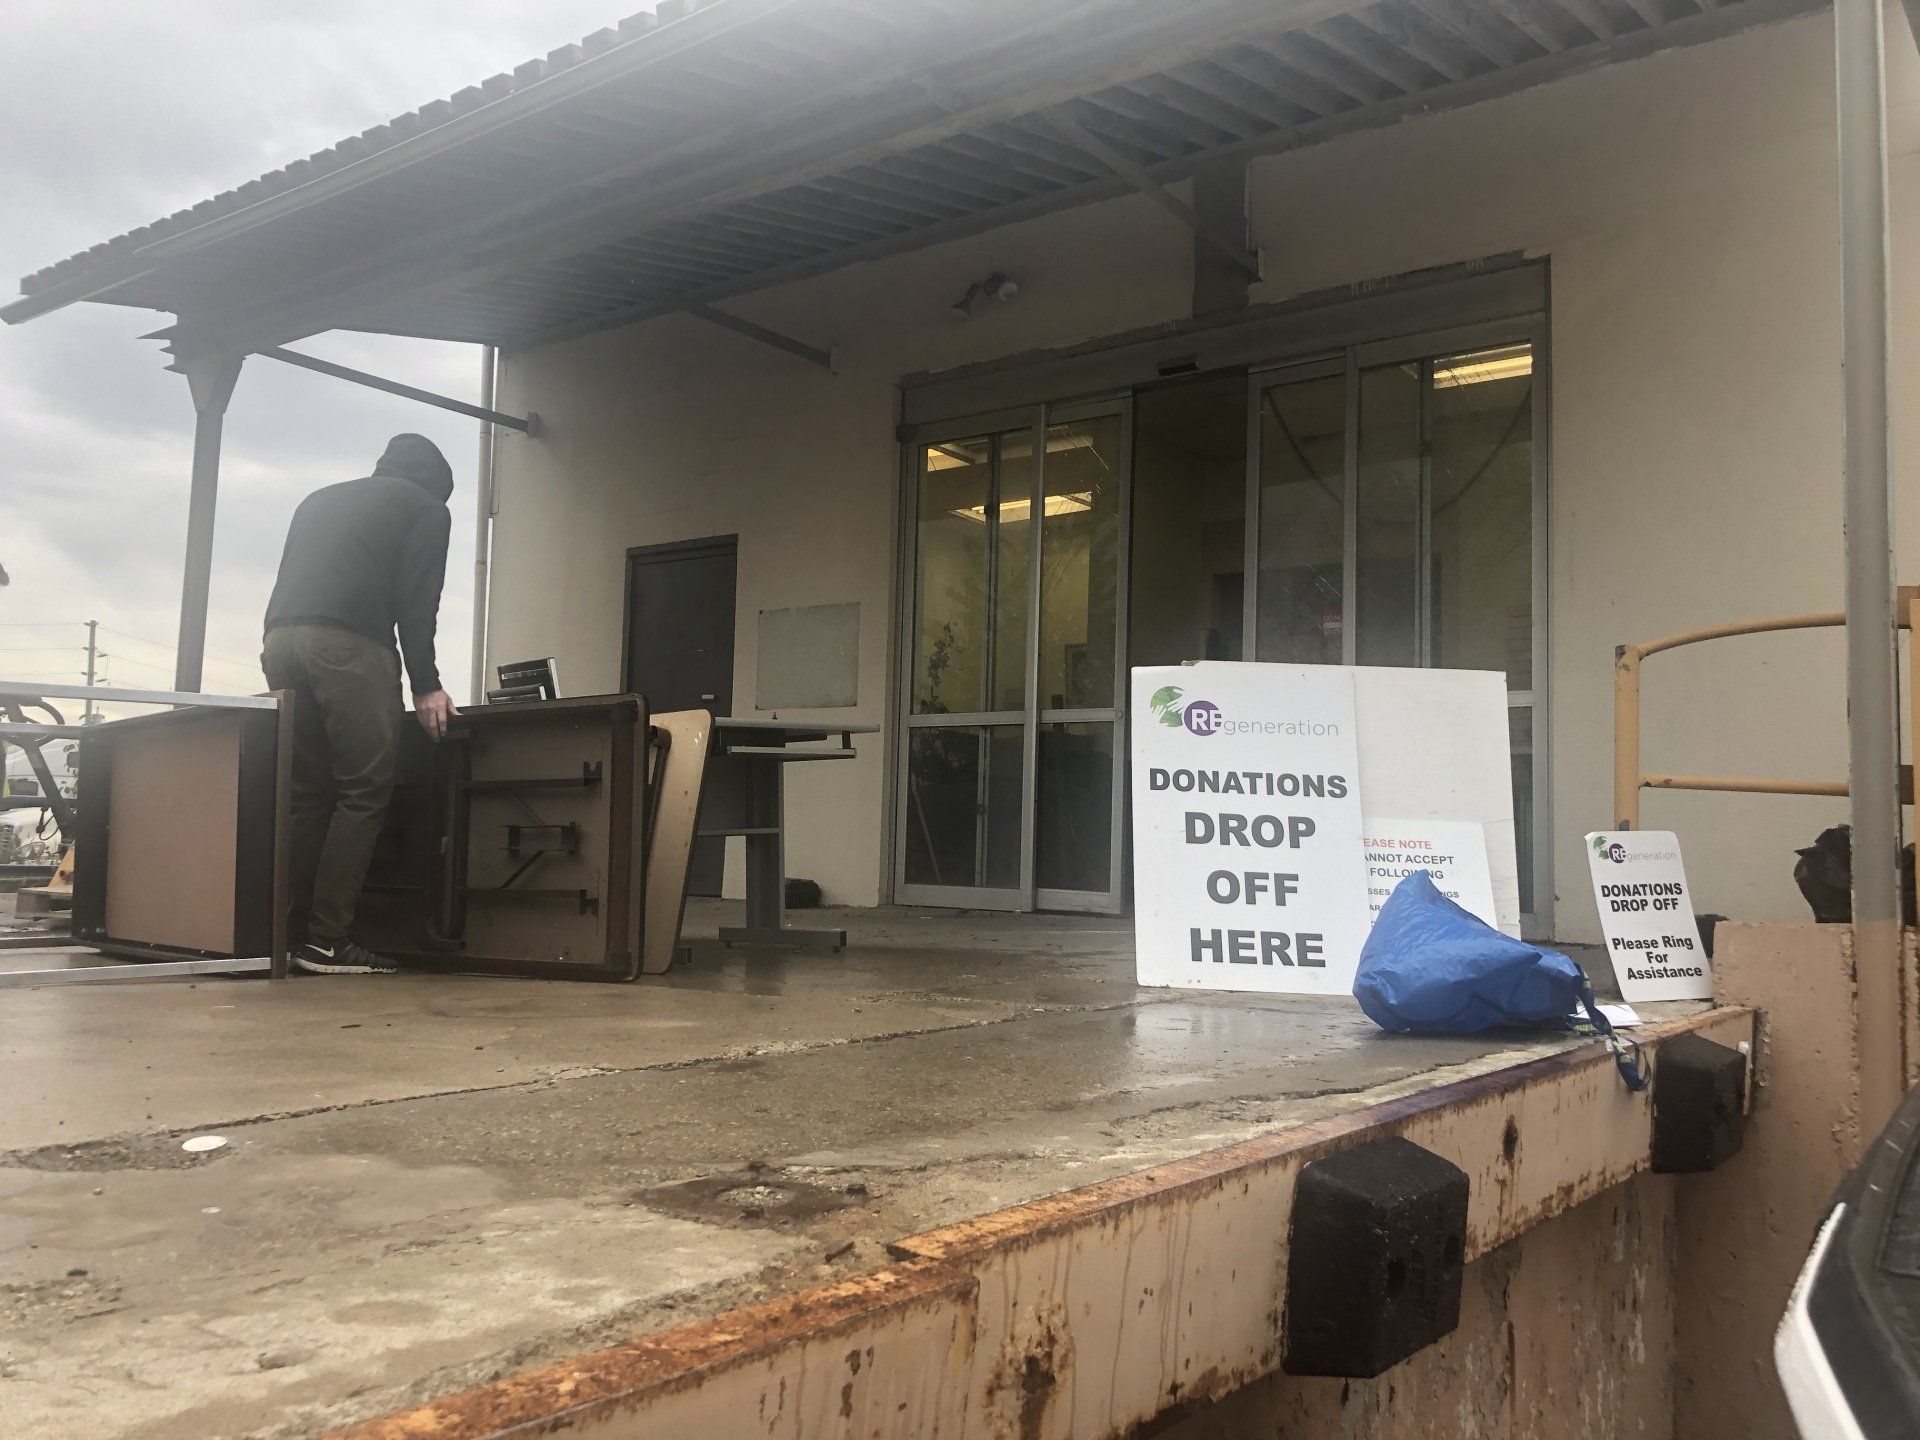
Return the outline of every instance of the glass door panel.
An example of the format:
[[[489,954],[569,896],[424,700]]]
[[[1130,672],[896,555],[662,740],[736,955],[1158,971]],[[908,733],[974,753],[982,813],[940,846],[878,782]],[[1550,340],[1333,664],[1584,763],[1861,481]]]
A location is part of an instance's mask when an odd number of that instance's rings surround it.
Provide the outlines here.
[[[913,728],[910,732],[907,778],[904,880],[910,885],[954,889],[1016,891],[1021,885],[1024,742],[1024,725]]]
[[[1412,666],[1420,664],[1419,630],[1422,511],[1422,475],[1423,365],[1398,364],[1361,371],[1357,438],[1358,478],[1356,513],[1356,661],[1363,664]]]
[[[1115,752],[1115,723],[1110,722],[1046,723],[1040,727],[1038,750],[1038,812],[1036,828],[1036,884],[1041,891],[1106,896],[1115,886],[1115,828],[1118,773]]]
[[[1124,406],[1049,423],[1043,464],[1039,594],[1038,715],[1035,840],[1036,903],[1047,909],[1117,910],[1119,904],[1118,835],[1121,771],[1115,760],[1120,724],[1122,573],[1127,530],[1126,498],[1127,442]]]
[[[1507,677],[1522,910],[1536,932],[1547,900],[1536,880],[1549,852],[1539,819],[1545,803],[1545,770],[1534,762],[1540,518],[1536,501],[1534,347],[1529,341],[1470,348],[1375,345],[1252,378],[1254,453],[1248,475],[1257,540],[1253,651],[1260,660],[1299,663],[1355,663],[1499,670]]]
[[[898,768],[897,895],[906,902],[1003,908],[1114,909],[1118,904],[1116,747],[1124,725],[1120,700],[1127,464],[1126,405],[1065,409],[1049,420],[1037,406],[1027,424],[982,425],[977,431],[924,436],[912,450],[910,621],[903,691],[906,731]]]
[[[1121,419],[1117,413],[1048,426],[1044,484],[1040,609],[1039,701],[1044,710],[1112,709],[1116,696],[1119,539],[1121,532]]]
[[[1023,909],[1030,887],[1029,683],[1036,471],[1035,426],[1025,423],[924,440],[914,451],[912,616],[905,682],[907,730],[900,770],[898,876],[903,900]]]
[[[1255,646],[1257,660],[1286,663],[1340,663],[1344,657],[1347,385],[1344,373],[1258,387],[1258,583]]]
[[[1248,382],[1235,374],[1157,387],[1135,395],[1131,485],[1133,523],[1129,583],[1129,665],[1170,665],[1192,660],[1241,660],[1246,614],[1248,455]]]
[[[1533,464],[1531,436],[1533,390],[1531,346],[1518,345],[1435,360],[1431,401],[1431,663],[1443,667],[1504,670],[1512,691],[1532,688]]]
[[[1026,628],[1032,496],[1032,445],[1030,431],[1008,431],[924,445],[916,543],[915,648],[912,673],[914,714],[973,714],[1017,710],[1024,705]]]

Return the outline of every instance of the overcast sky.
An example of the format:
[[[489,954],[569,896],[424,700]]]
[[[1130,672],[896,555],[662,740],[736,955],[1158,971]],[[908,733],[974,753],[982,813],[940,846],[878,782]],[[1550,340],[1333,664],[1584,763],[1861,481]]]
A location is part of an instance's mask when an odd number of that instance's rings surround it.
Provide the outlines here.
[[[7,0],[0,4],[0,53],[10,57],[0,108],[0,292],[10,299],[21,276],[597,30],[644,4],[618,0],[337,0],[299,6],[248,0]],[[104,675],[117,685],[171,688],[194,419],[185,382],[141,336],[170,319],[156,312],[81,304],[0,331],[0,560],[13,582],[0,590],[0,676],[80,680],[87,619],[101,622]],[[476,422],[256,357],[243,370],[226,421],[205,688],[243,693],[258,688],[259,624],[292,508],[309,489],[368,472],[389,434],[414,429],[439,442],[455,469],[453,548],[441,616],[441,665],[449,690],[468,698]],[[304,350],[464,399],[478,398],[478,348],[340,333],[300,342]]]

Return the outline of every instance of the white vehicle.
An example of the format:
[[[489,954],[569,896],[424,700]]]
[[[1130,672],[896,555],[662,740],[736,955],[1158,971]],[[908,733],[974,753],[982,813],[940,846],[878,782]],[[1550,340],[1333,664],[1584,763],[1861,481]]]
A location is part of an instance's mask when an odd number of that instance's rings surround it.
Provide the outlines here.
[[[0,864],[57,864],[65,842],[51,807],[27,806],[20,808],[0,808]],[[5,747],[5,783],[0,792],[15,800],[41,796],[42,789],[28,756],[15,746]],[[61,793],[70,799],[76,793],[75,760],[76,744],[57,742],[44,747],[43,752]]]
[[[64,844],[62,834],[51,809],[44,807],[0,810],[0,864],[57,864]]]
[[[1920,1088],[1916,1088],[1841,1186],[1794,1291],[1775,1341],[1775,1362],[1803,1440],[1906,1440],[1920,1434],[1920,1165]]]

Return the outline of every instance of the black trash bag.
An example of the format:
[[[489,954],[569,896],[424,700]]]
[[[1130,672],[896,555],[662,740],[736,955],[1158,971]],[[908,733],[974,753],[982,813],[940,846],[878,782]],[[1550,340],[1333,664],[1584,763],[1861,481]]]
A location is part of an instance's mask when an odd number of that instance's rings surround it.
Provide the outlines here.
[[[1852,923],[1851,826],[1842,824],[1823,830],[1812,845],[1798,849],[1794,878],[1817,923]],[[1916,924],[1915,847],[1909,843],[1901,854],[1902,923],[1908,927]]]

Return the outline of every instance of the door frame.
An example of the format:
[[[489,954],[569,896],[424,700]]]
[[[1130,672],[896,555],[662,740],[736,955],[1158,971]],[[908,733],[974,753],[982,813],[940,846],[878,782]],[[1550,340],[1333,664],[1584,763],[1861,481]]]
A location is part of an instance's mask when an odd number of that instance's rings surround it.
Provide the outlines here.
[[[902,429],[901,453],[901,554],[897,613],[902,617],[896,650],[896,712],[900,720],[894,751],[891,866],[892,895],[897,903],[1024,912],[1042,910],[1115,915],[1124,909],[1128,594],[1130,575],[1132,469],[1132,395],[1126,394],[1054,404],[1049,402]],[[1030,433],[1034,457],[1029,498],[1032,535],[1028,559],[1023,705],[1017,720],[1011,710],[917,716],[913,708],[915,650],[918,640],[918,526],[924,449],[939,442],[1021,430]],[[1110,707],[1046,708],[1039,693],[1040,616],[1045,548],[1046,437],[1050,427],[1103,416],[1118,417],[1121,439],[1116,479],[1119,522],[1115,560],[1114,704]],[[1019,883],[1012,887],[979,888],[911,883],[905,876],[911,825],[911,743],[914,730],[1020,725],[1022,760]],[[1043,724],[1110,723],[1113,727],[1108,887],[1104,893],[1042,888],[1037,885],[1038,739]]]

